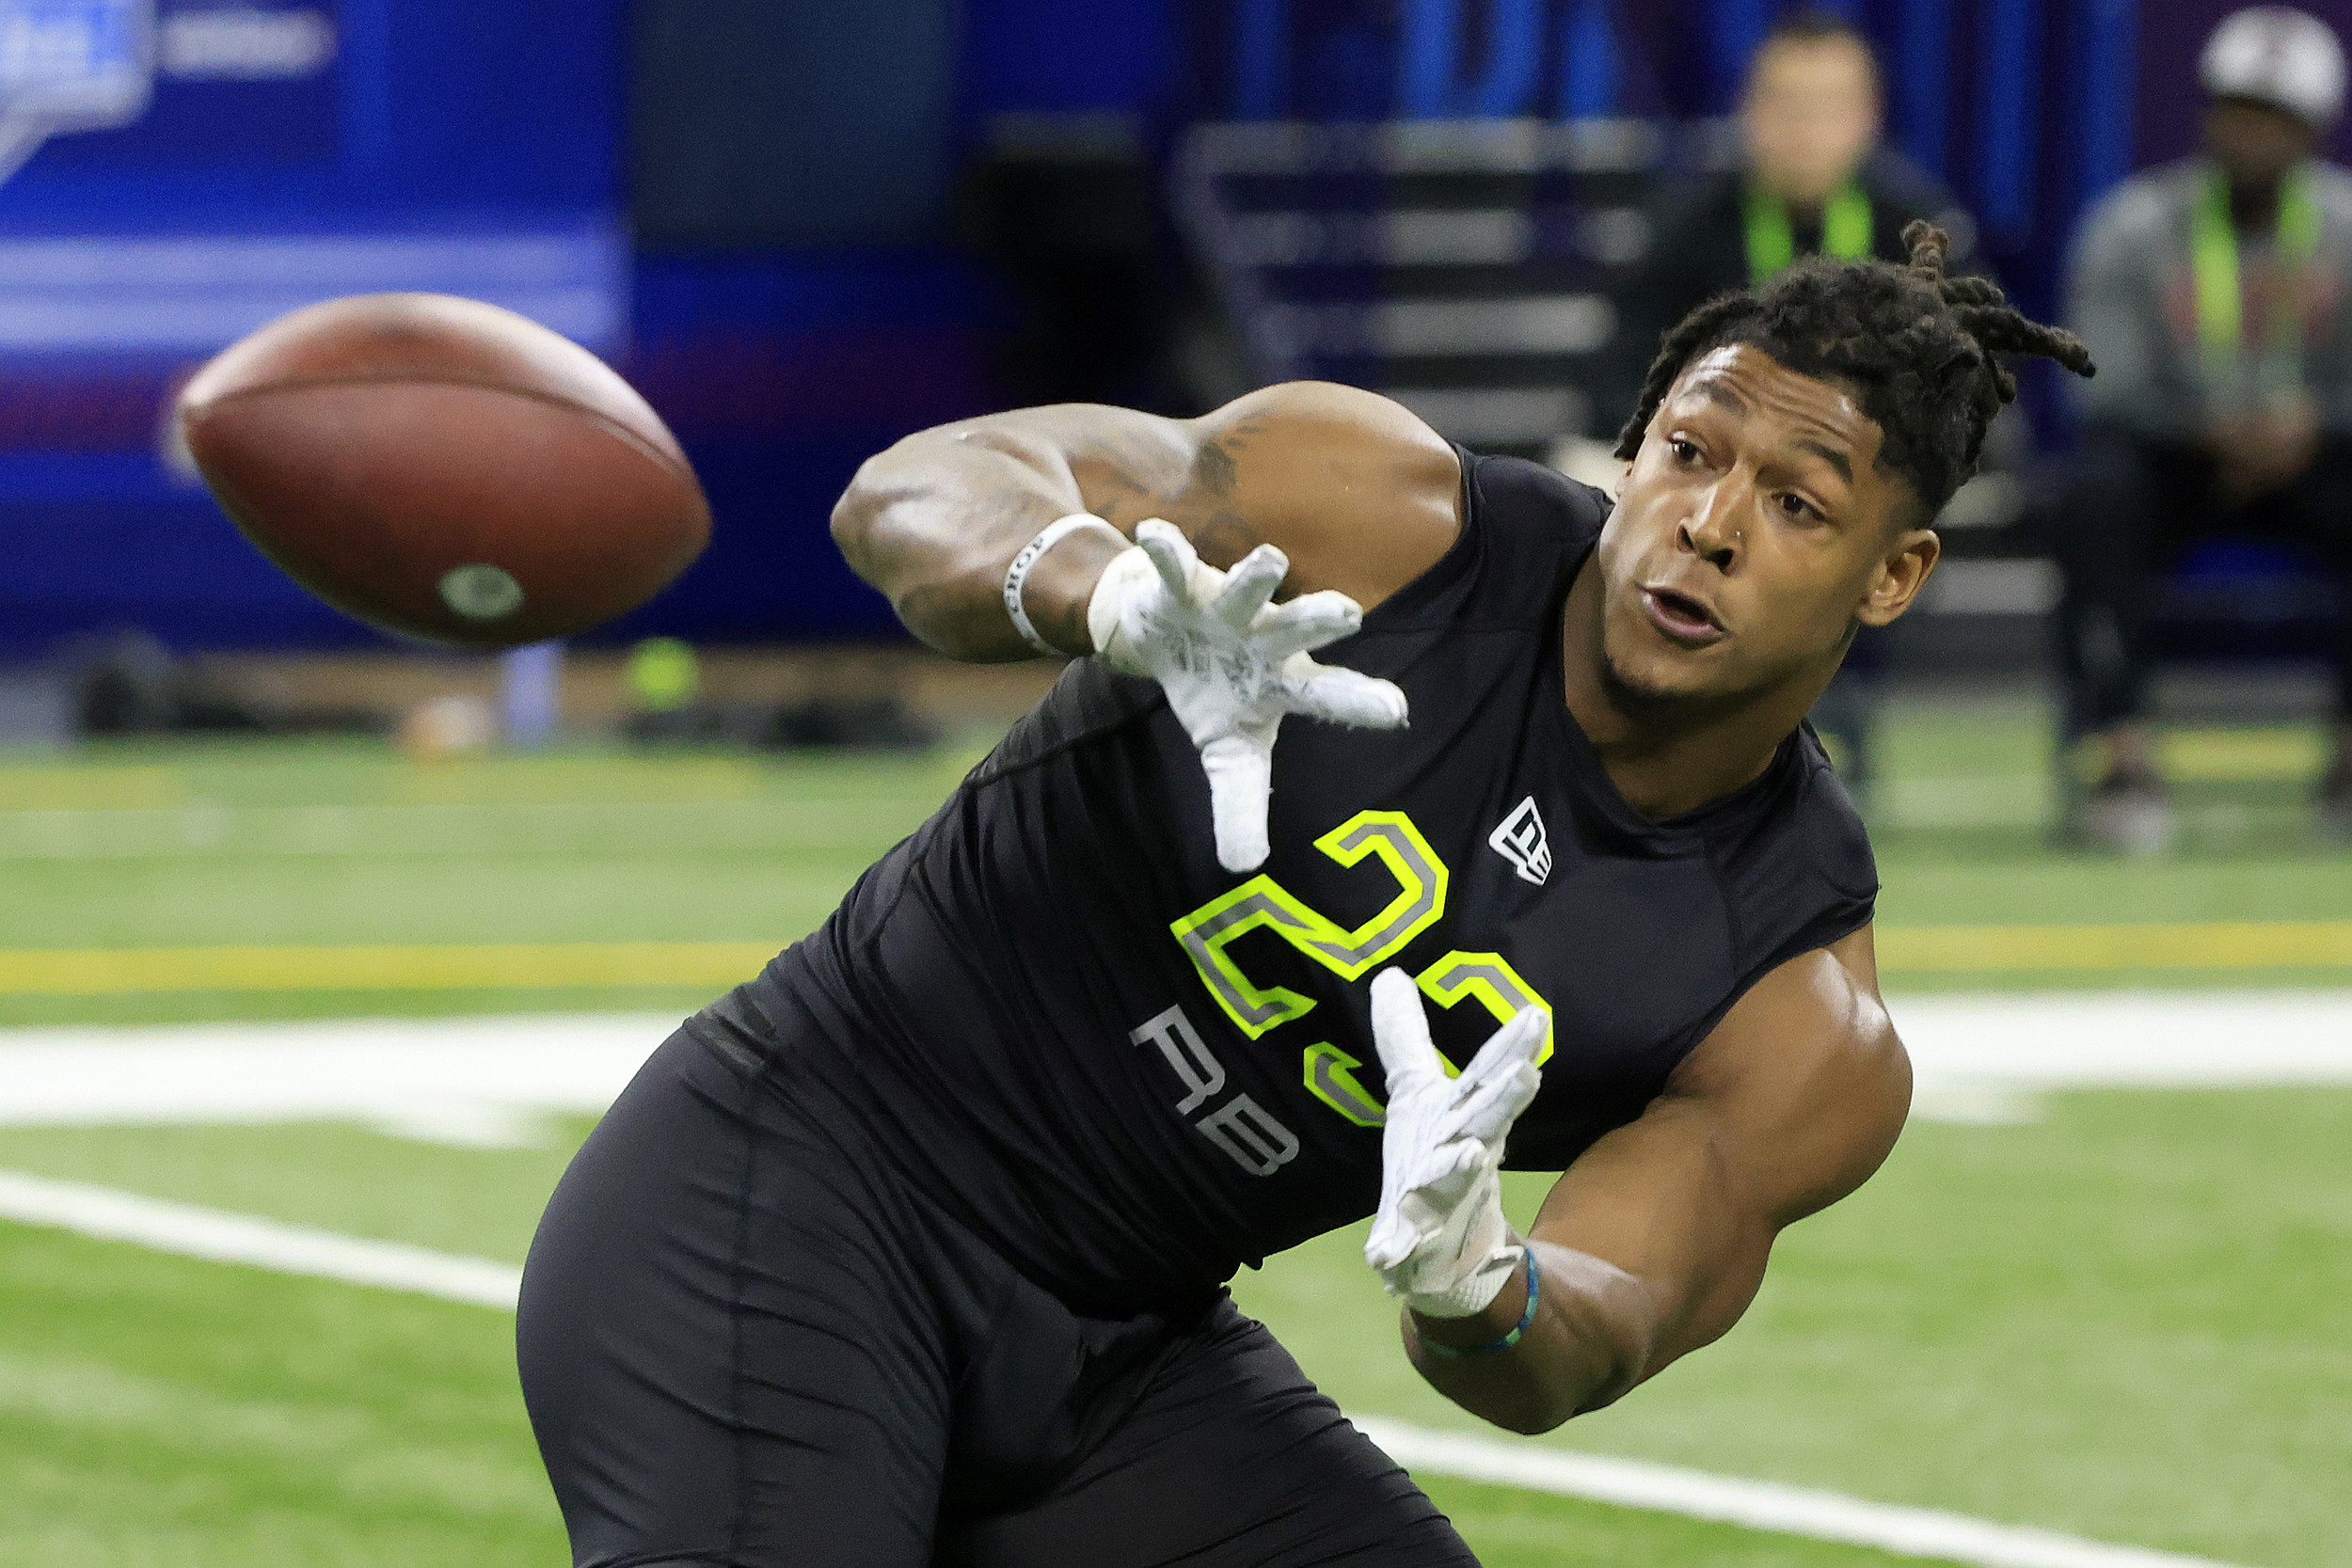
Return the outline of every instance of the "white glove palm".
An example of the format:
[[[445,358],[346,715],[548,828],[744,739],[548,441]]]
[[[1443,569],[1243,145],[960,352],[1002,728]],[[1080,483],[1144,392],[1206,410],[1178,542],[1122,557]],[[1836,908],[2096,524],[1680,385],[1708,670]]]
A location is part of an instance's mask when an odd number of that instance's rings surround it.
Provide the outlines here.
[[[1205,565],[1175,526],[1154,518],[1137,525],[1136,546],[1113,559],[1093,590],[1087,619],[1096,652],[1121,673],[1155,679],[1200,755],[1209,783],[1218,861],[1230,872],[1252,870],[1266,859],[1272,749],[1281,719],[1292,712],[1361,727],[1396,728],[1406,721],[1406,701],[1395,685],[1346,669],[1323,666],[1308,653],[1350,634],[1361,624],[1362,609],[1345,594],[1323,590],[1275,607],[1269,601],[1290,568],[1286,556],[1273,546],[1259,546],[1227,573]]]
[[[1499,1172],[1508,1130],[1534,1097],[1541,1080],[1534,1063],[1545,1038],[1547,1017],[1540,1007],[1525,1007],[1492,1035],[1457,1079],[1449,1077],[1433,1043],[1419,990],[1404,971],[1391,967],[1374,979],[1371,1021],[1390,1095],[1383,1130],[1383,1196],[1364,1253],[1389,1291],[1426,1317],[1467,1317],[1487,1307],[1523,1262],[1525,1252],[1502,1212]]]

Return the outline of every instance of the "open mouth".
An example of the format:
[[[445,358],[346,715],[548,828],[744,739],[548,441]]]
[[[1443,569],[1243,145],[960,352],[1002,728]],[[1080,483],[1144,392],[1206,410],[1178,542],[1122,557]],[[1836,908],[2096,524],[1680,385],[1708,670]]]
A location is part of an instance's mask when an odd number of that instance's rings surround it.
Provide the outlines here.
[[[1689,595],[1664,588],[1645,588],[1640,591],[1644,606],[1654,625],[1675,641],[1692,643],[1712,642],[1725,634],[1706,604]]]

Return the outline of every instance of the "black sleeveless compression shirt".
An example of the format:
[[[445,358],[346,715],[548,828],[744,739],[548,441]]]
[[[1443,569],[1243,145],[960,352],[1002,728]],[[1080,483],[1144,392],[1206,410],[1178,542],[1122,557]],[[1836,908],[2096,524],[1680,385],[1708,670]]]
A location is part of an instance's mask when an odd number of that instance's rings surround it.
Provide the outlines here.
[[[1079,660],[920,830],[870,868],[823,927],[690,1026],[720,1050],[755,1054],[832,1114],[854,1118],[1018,1268],[1083,1311],[1123,1312],[1211,1291],[1239,1266],[1372,1212],[1379,1188],[1382,1080],[1368,1027],[1369,979],[1392,964],[1418,977],[1439,1048],[1457,1064],[1522,1003],[1549,1005],[1555,1022],[1539,1096],[1514,1131],[1510,1164],[1555,1170],[1643,1109],[1678,1062],[1754,982],[1780,962],[1845,936],[1869,921],[1877,880],[1865,832],[1809,727],[1791,736],[1762,778],[1696,813],[1653,823],[1628,806],[1565,706],[1562,605],[1607,515],[1606,498],[1530,462],[1465,456],[1465,528],[1446,557],[1317,657],[1397,682],[1411,704],[1408,730],[1370,733],[1291,717],[1275,748],[1269,861],[1244,877],[1217,865],[1203,770],[1155,685]]]

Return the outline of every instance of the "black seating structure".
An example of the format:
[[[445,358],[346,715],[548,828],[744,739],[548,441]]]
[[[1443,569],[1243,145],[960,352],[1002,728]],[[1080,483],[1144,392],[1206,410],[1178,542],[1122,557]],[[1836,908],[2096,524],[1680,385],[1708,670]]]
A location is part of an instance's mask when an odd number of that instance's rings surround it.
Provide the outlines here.
[[[1608,283],[1649,245],[1648,203],[1661,174],[1719,156],[1721,126],[1674,127],[1645,119],[1470,119],[1339,124],[1295,121],[1201,123],[1187,131],[1173,167],[1175,214],[1198,263],[1211,280],[1259,381],[1323,377],[1379,389],[1416,410],[1442,434],[1486,451],[1541,456],[1557,436],[1587,428],[1596,359],[1618,328]]]

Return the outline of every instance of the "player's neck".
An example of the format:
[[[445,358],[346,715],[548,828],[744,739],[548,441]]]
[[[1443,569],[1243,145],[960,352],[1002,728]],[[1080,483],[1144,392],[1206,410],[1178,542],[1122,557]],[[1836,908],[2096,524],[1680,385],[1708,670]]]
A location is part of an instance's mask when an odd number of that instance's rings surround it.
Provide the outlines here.
[[[1654,821],[1683,815],[1730,795],[1760,776],[1827,684],[1828,674],[1807,674],[1778,687],[1720,699],[1647,703],[1624,692],[1611,680],[1602,649],[1600,574],[1581,572],[1568,597],[1563,626],[1565,684],[1569,713],[1594,747],[1617,791],[1641,815]]]

